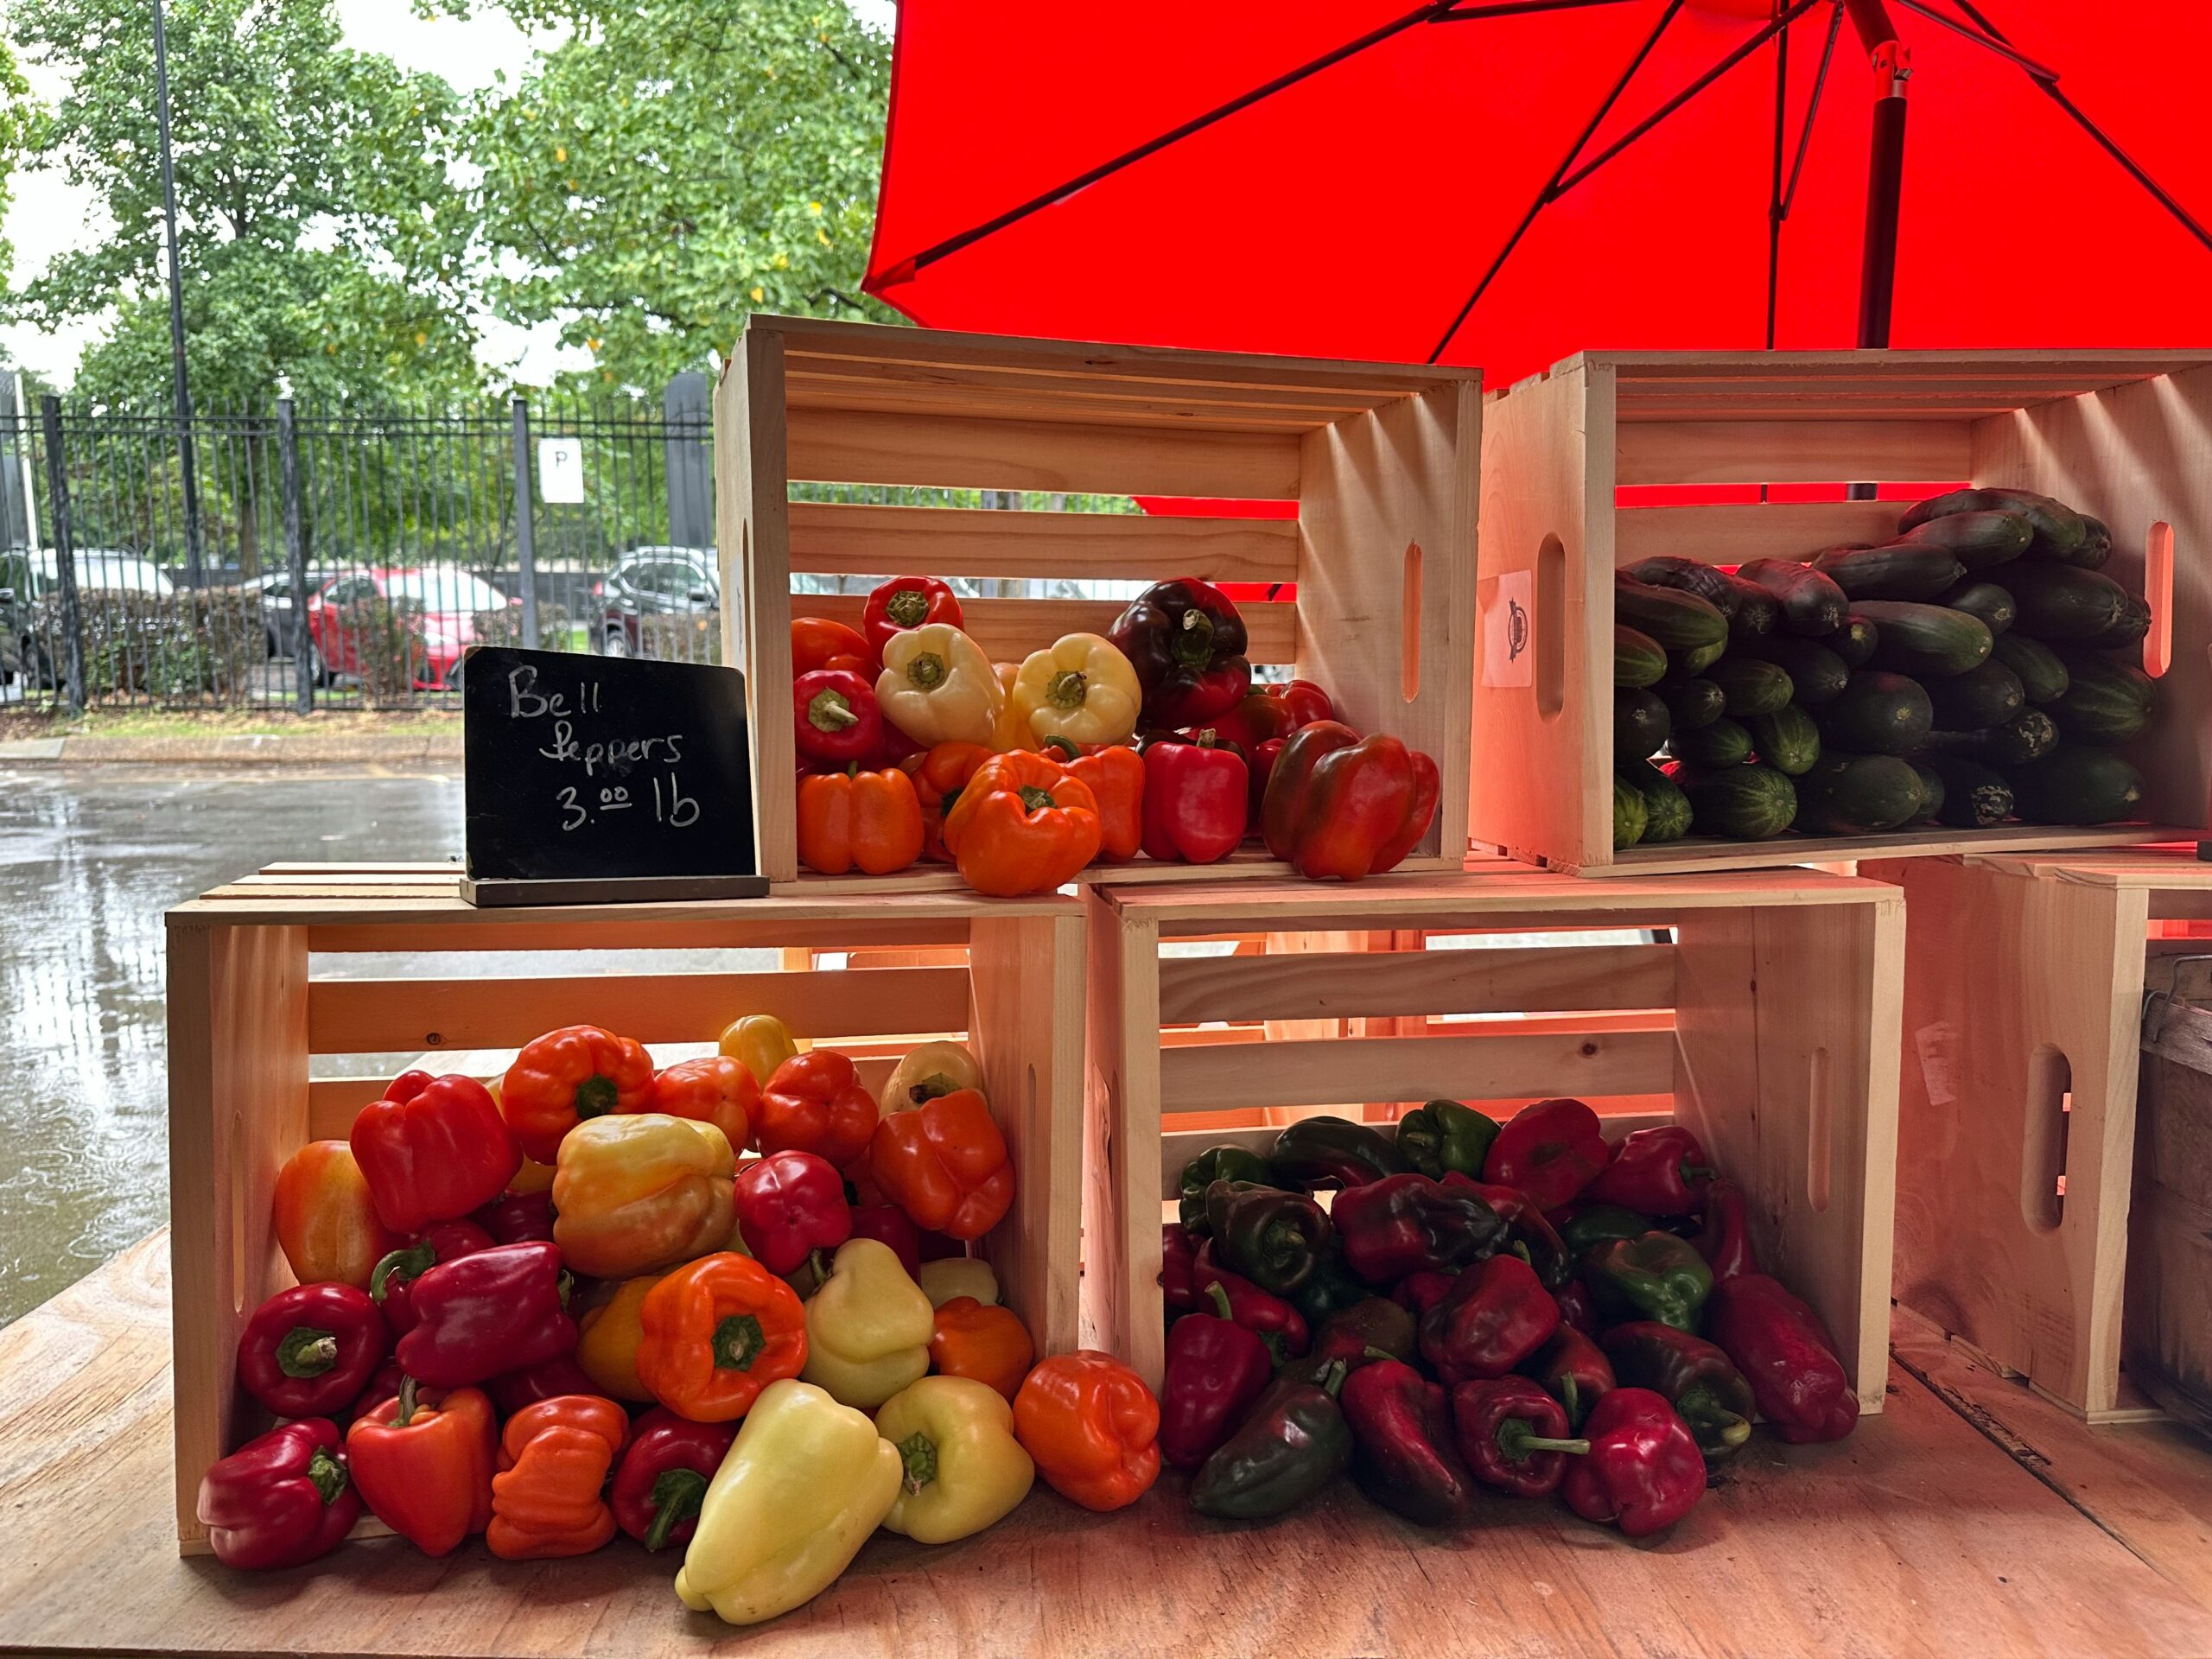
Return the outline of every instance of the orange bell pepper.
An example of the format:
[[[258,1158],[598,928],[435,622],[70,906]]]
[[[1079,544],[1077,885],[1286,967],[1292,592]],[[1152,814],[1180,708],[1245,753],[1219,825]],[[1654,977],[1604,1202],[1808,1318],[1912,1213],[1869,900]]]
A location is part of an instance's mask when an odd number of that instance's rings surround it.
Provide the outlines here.
[[[1013,1402],[1016,1437],[1047,1483],[1063,1496],[1090,1510],[1106,1511],[1128,1506],[1150,1490],[1160,1470],[1158,1401],[1134,1371],[1104,1351],[1084,1350],[1046,1359],[1030,1371]]]
[[[868,1166],[876,1185],[919,1227],[965,1241],[979,1237],[1004,1217],[1014,1193],[1014,1176],[1003,1136],[980,1091],[961,1089],[907,1110],[886,1115],[876,1125],[868,1148]]]
[[[962,1295],[938,1306],[929,1352],[932,1366],[938,1373],[983,1382],[1013,1402],[1034,1361],[1034,1347],[1025,1324],[1009,1307],[982,1303],[972,1296]]]
[[[656,1399],[677,1415],[697,1422],[725,1422],[743,1417],[768,1382],[799,1375],[807,1357],[805,1310],[790,1287],[756,1262],[732,1251],[703,1257],[669,1274],[646,1295],[641,1313],[643,1336],[637,1355],[638,1375]]]
[[[376,1262],[405,1241],[383,1226],[359,1166],[345,1139],[308,1142],[287,1160],[277,1175],[272,1198],[272,1219],[278,1243],[296,1279],[302,1284],[336,1282],[366,1290]]]
[[[1069,880],[1097,855],[1103,836],[1096,798],[1088,785],[1071,777],[1060,765],[1040,753],[1018,752],[998,754],[980,766],[946,817],[943,837],[964,880],[980,893],[1006,897],[1052,891]]]
[[[365,1503],[379,1519],[433,1557],[446,1555],[468,1536],[485,1530],[493,1516],[493,1467],[499,1431],[490,1397],[478,1389],[419,1389],[412,1376],[403,1378],[399,1394],[374,1406],[347,1429],[346,1444],[348,1471]]]
[[[542,1035],[524,1047],[503,1078],[497,1096],[500,1109],[525,1156],[543,1164],[556,1164],[562,1138],[580,1122],[614,1111],[643,1111],[655,1077],[651,1057],[640,1044],[592,1026],[572,1026]]]
[[[873,676],[877,664],[865,638],[847,625],[817,617],[795,617],[790,622],[792,678],[818,669],[845,670]]]
[[[1116,745],[1098,745],[1086,753],[1064,736],[1046,740],[1045,750],[1058,753],[1068,775],[1089,786],[1096,800],[1101,831],[1098,862],[1122,862],[1135,859],[1142,843],[1142,804],[1146,776],[1146,762],[1135,748]]]
[[[569,1269],[596,1278],[627,1278],[675,1266],[721,1247],[734,1224],[734,1154],[723,1135],[714,1126],[658,1113],[616,1116],[582,1124],[564,1141],[552,1195],[555,1243]]]
[[[636,1109],[709,1123],[721,1129],[734,1153],[750,1144],[753,1119],[759,1107],[760,1088],[749,1068],[735,1058],[718,1054],[674,1064],[657,1074],[645,1104]]]
[[[952,858],[944,848],[942,836],[944,813],[981,765],[995,753],[982,745],[948,741],[907,757],[899,764],[913,782],[924,823],[924,860],[949,864]]]
[[[754,1127],[758,1149],[764,1154],[795,1150],[813,1153],[840,1170],[868,1150],[879,1118],[877,1103],[861,1083],[851,1058],[833,1050],[816,1049],[785,1060],[768,1080],[762,1094]]]
[[[798,861],[821,874],[844,874],[857,866],[865,874],[883,875],[908,868],[920,856],[925,841],[922,811],[911,778],[902,770],[864,771],[849,768],[845,772],[804,777],[798,787],[797,835]]]
[[[610,1471],[628,1435],[628,1415],[618,1403],[593,1395],[557,1395],[525,1406],[508,1420],[500,1441],[499,1472],[493,1478],[493,1516],[486,1533],[491,1553],[508,1560],[581,1555],[601,1548],[613,1536],[617,1522],[601,1495]]]

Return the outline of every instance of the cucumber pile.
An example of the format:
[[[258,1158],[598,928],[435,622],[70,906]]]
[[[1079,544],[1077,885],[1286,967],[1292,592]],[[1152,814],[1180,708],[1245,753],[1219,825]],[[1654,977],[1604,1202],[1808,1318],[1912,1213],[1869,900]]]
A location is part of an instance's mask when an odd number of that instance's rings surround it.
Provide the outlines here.
[[[1914,504],[1888,545],[1827,548],[1802,559],[1755,558],[1733,573],[1684,558],[1649,557],[1618,574],[1616,588],[1614,844],[1617,849],[1694,834],[1751,840],[1785,834],[1864,835],[1923,822],[1964,829],[2003,823],[2099,824],[2133,817],[2144,794],[2141,775],[2114,750],[2141,734],[2156,715],[2158,684],[2136,664],[2152,618],[2146,602],[2101,573],[2112,540],[2102,522],[2040,493],[1971,487]]]

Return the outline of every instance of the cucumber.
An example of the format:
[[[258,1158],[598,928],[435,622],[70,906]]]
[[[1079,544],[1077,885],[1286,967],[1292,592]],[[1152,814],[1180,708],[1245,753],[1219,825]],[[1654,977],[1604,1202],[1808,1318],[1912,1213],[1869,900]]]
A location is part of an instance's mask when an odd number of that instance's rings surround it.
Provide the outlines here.
[[[1795,692],[1789,673],[1777,664],[1755,658],[1731,656],[1712,664],[1705,677],[1721,688],[1726,701],[1725,714],[1736,718],[1771,712],[1789,703]]]
[[[1818,760],[1821,751],[1819,728],[1813,717],[1795,703],[1770,713],[1753,715],[1745,723],[1751,736],[1758,760],[1793,777],[1803,774]]]
[[[1752,753],[1752,741],[1747,728],[1732,719],[1722,717],[1704,727],[1675,731],[1669,741],[1670,752],[1678,759],[1701,768],[1726,768],[1742,765]]]
[[[1849,753],[1905,754],[1917,748],[1934,726],[1934,712],[1929,692],[1916,681],[1897,674],[1872,670],[1855,672],[1842,696],[1820,713],[1822,742]]]
[[[1824,637],[1841,627],[1849,606],[1846,596],[1832,580],[1807,563],[1762,556],[1741,565],[1737,574],[1771,594],[1779,604],[1779,622],[1783,631],[1807,637]]]
[[[1978,665],[1990,656],[1993,636],[1980,618],[1938,606],[1911,602],[1869,601],[1859,605],[1858,611],[1876,625],[1878,638],[1872,660],[1874,666],[1918,677],[1962,673]]]
[[[1646,759],[1666,743],[1672,728],[1667,704],[1653,691],[1640,689],[1617,689],[1614,700],[1614,752],[1617,763],[1624,764]]]
[[[1822,642],[1852,669],[1866,666],[1878,645],[1878,630],[1872,620],[1854,611],[1848,613],[1842,626]]]
[[[1710,645],[1677,650],[1670,653],[1670,673],[1679,677],[1694,677],[1700,676],[1724,655],[1728,646],[1728,641],[1725,639]]]
[[[1665,686],[1660,692],[1669,709],[1673,728],[1676,732],[1710,725],[1721,717],[1725,710],[1725,696],[1719,686],[1703,677],[1688,677]]]
[[[1989,511],[2014,512],[2027,519],[2032,532],[2025,556],[2065,562],[2084,551],[2089,540],[2088,527],[2079,513],[2050,497],[2005,486],[1957,490],[1916,504],[1899,519],[1900,531],[1909,531],[1930,520],[1963,513]]]
[[[2007,572],[2007,583],[2018,607],[2017,631],[2044,641],[2085,643],[2114,630],[2128,613],[2128,594],[2120,584],[2097,572],[2060,563],[2029,563]]]
[[[2012,512],[1986,510],[1965,512],[1928,520],[1904,532],[1904,538],[1908,543],[1949,550],[1971,573],[2013,561],[2028,549],[2035,531],[2027,517]]]
[[[1814,560],[1815,567],[1833,580],[1850,599],[1930,600],[1957,584],[1967,574],[1966,567],[1951,553],[1941,548],[1916,546],[1908,543],[1885,547],[1821,554]]]
[[[1886,831],[1908,823],[1920,812],[1923,798],[1918,776],[1912,764],[1891,753],[1859,754],[1829,752],[1797,784],[1799,807],[1797,828],[1810,833],[1856,835]]]
[[[1727,574],[1709,564],[1674,556],[1654,556],[1625,568],[1625,574],[1648,585],[1694,594],[1707,601],[1721,612],[1724,618],[1732,618],[1741,598]]]
[[[1633,628],[1618,625],[1615,629],[1614,658],[1614,682],[1617,688],[1642,688],[1656,685],[1667,671],[1668,659],[1664,650],[1654,639]]]
[[[2031,707],[2002,725],[1975,731],[1958,732],[1939,730],[1929,733],[1926,745],[1930,749],[1979,760],[1987,765],[2006,769],[2036,760],[2057,746],[2060,734],[2049,714]]]
[[[2012,627],[2017,617],[2017,604],[2009,590],[1993,582],[1969,578],[1937,596],[1936,603],[1980,618],[1993,636],[2002,635]]]
[[[2052,717],[2067,741],[2110,747],[2126,743],[2141,733],[2149,723],[2156,700],[2157,683],[2139,668],[2087,654],[2074,654],[2065,658],[2070,682],[2067,691],[2049,707]]]
[[[1688,833],[1693,815],[1688,799],[1665,772],[1649,763],[1641,763],[1618,774],[1642,796],[1646,815],[1641,843],[1654,844],[1677,841]]]
[[[1617,773],[1613,786],[1613,817],[1612,844],[1615,851],[1633,846],[1642,840],[1648,826],[1648,811],[1643,796],[1633,784]]]
[[[1797,813],[1797,797],[1791,779],[1777,770],[1753,763],[1714,768],[1685,767],[1674,773],[1674,780],[1689,800],[1694,827],[1700,833],[1741,840],[1768,839],[1788,832]]]
[[[1728,634],[1727,618],[1708,601],[1694,594],[1649,585],[1623,572],[1616,574],[1616,625],[1624,625],[1644,633],[1672,654],[1688,653],[1702,647],[1725,647]]]
[[[1743,648],[1745,653],[1779,665],[1789,675],[1794,687],[1794,701],[1805,707],[1821,707],[1841,694],[1851,671],[1841,658],[1822,643],[1789,635],[1780,635]]]
[[[2012,816],[2013,798],[2011,788],[2000,773],[1976,760],[1960,756],[1923,753],[1914,764],[1940,779],[1942,793],[1934,815],[1943,825],[1957,828],[1985,828],[2004,823]]]
[[[1992,658],[2012,670],[2020,678],[2026,700],[2030,704],[2047,704],[2063,696],[2069,684],[2069,674],[2062,658],[2048,646],[2015,632],[2008,632],[1995,639]]]
[[[1731,573],[1723,573],[1736,592],[1738,605],[1730,616],[1731,640],[1738,644],[1756,640],[1763,640],[1775,634],[1779,626],[1779,605],[1774,595],[1761,587]]]
[[[2018,814],[2027,822],[2052,824],[2095,824],[2133,817],[2145,793],[2142,777],[2131,764],[2108,750],[2063,742],[2036,761],[2010,768],[2005,774],[2012,787]]]
[[[1947,792],[1942,775],[1927,765],[1915,760],[1912,764],[1921,788],[1922,798],[1919,809],[1913,817],[1916,822],[1940,821]]]
[[[2025,703],[2024,691],[2018,675],[2002,664],[1993,659],[1962,675],[1930,680],[1926,687],[1934,708],[1936,726],[1947,730],[1978,730],[2003,724],[2018,715]]]
[[[2152,614],[2146,600],[2130,593],[2126,597],[2121,619],[2110,628],[2083,643],[2099,650],[2133,651],[2140,646],[2151,626]]]
[[[2081,514],[2087,535],[2083,545],[2070,562],[2081,569],[2101,569],[2109,557],[2112,546],[2112,532],[2104,521],[2089,514]]]

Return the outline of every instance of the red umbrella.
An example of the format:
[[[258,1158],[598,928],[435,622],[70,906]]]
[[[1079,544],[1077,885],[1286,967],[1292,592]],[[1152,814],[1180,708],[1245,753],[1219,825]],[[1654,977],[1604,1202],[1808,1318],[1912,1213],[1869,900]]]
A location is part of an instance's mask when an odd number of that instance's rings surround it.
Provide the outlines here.
[[[922,323],[1015,333],[1361,358],[1482,363],[1498,385],[1583,346],[1948,346],[2171,344],[2206,336],[2212,252],[2212,171],[2198,99],[2212,52],[2212,5],[2183,0],[1128,0],[1107,11],[993,0],[905,0],[900,14],[882,191],[867,288]],[[1897,206],[1893,331],[1885,322],[1885,201]],[[1894,190],[1907,87],[1913,115],[1900,204]]]

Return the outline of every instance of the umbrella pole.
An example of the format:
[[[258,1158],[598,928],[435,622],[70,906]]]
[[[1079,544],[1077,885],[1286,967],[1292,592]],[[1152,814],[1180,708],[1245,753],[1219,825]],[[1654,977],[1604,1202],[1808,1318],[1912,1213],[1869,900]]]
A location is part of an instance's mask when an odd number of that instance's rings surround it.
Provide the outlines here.
[[[1892,38],[1875,46],[1871,55],[1877,89],[1872,130],[1866,214],[1865,225],[1858,345],[1862,350],[1887,348],[1890,340],[1907,116],[1906,89],[1910,73],[1909,51]]]

